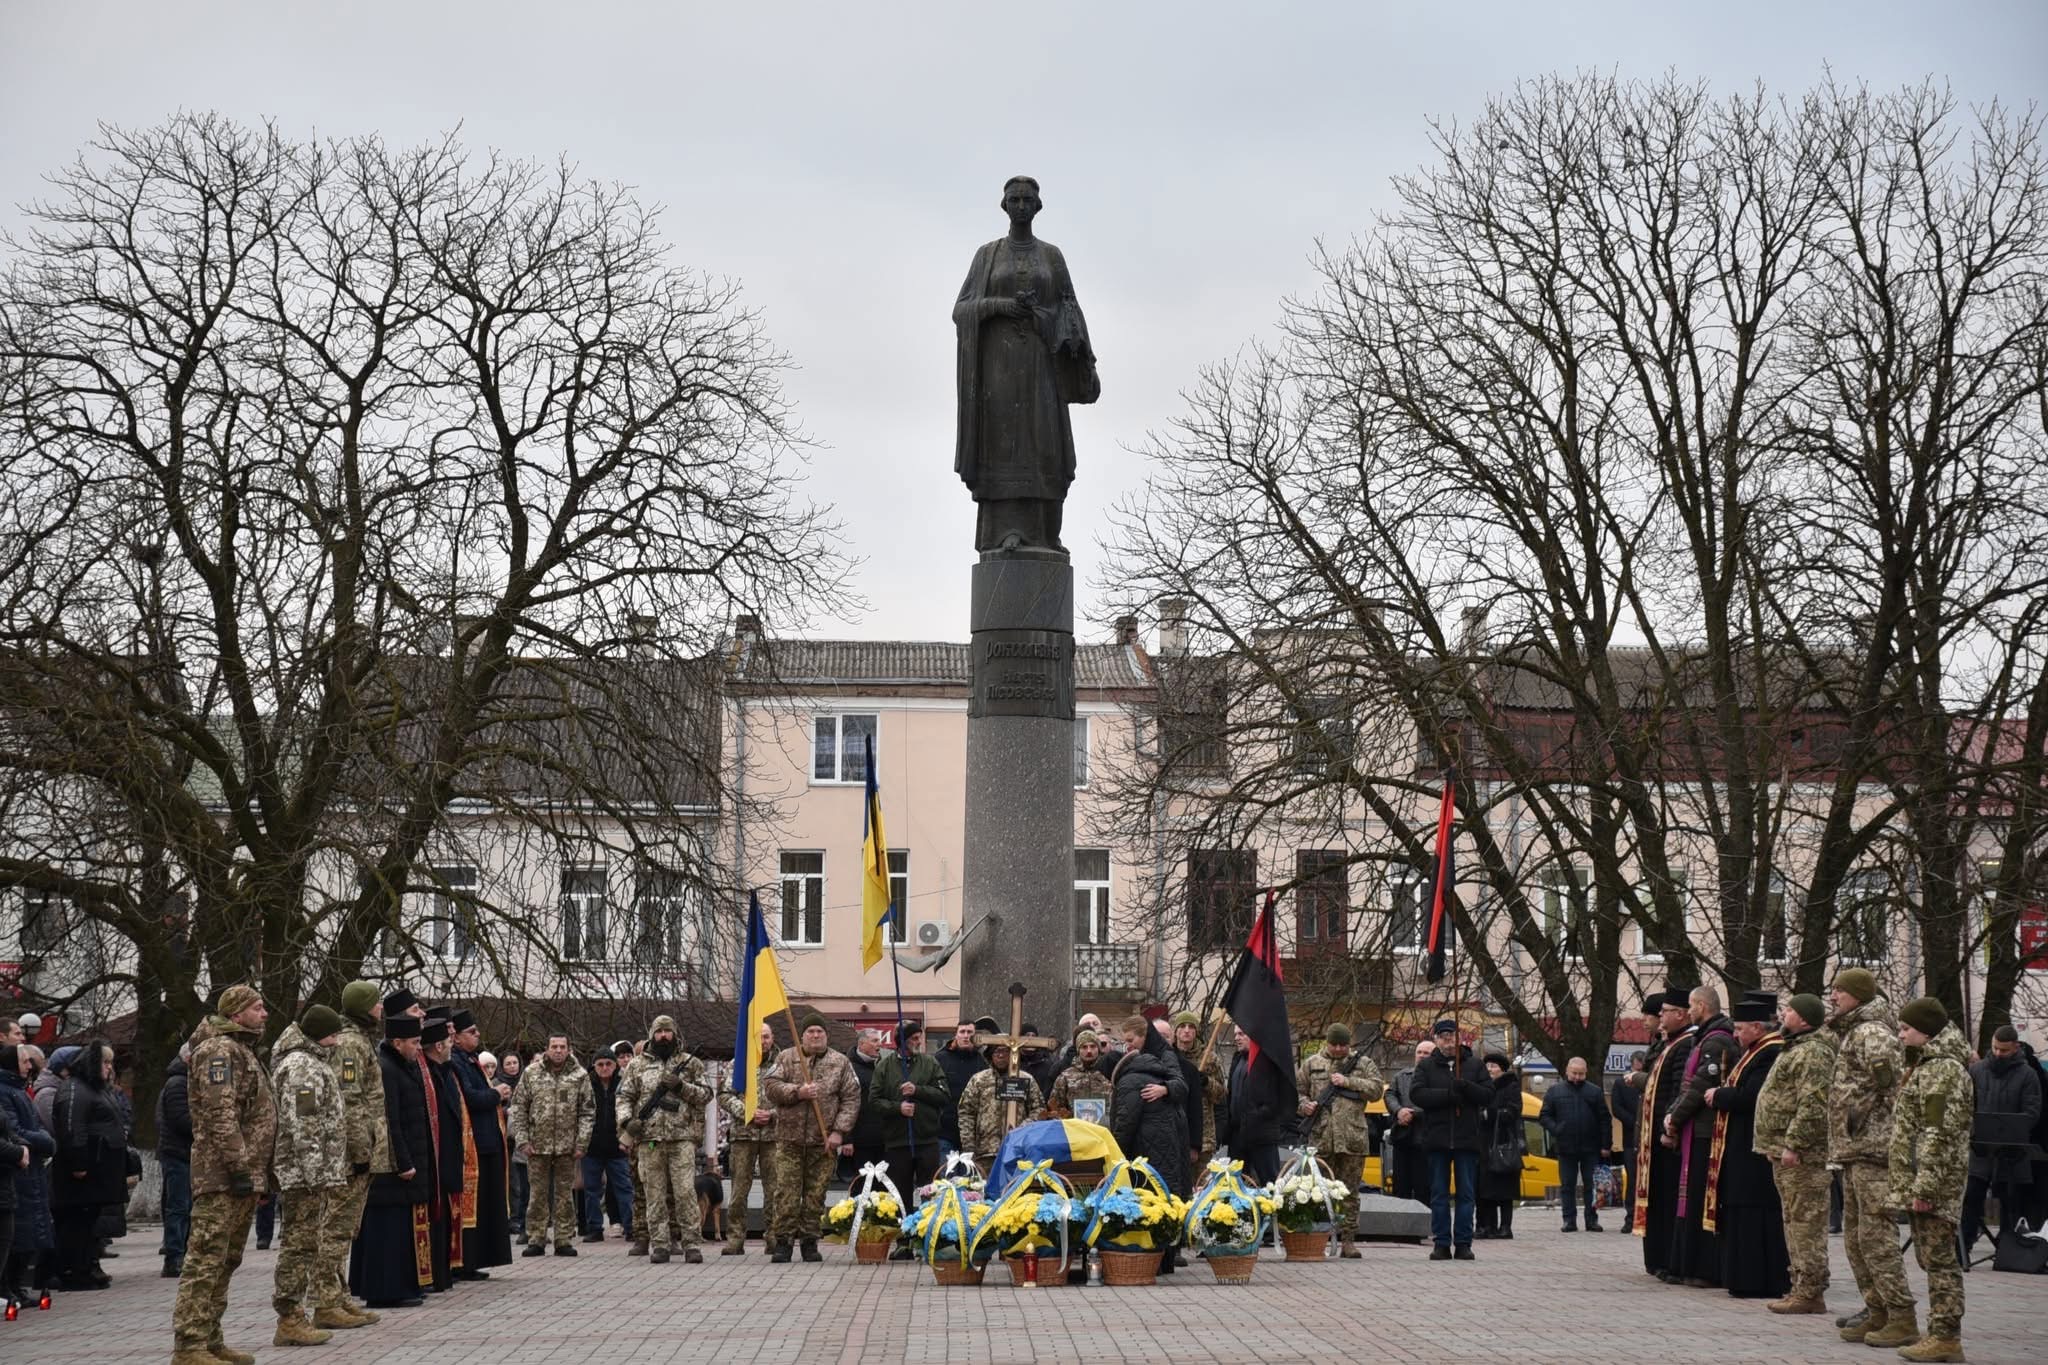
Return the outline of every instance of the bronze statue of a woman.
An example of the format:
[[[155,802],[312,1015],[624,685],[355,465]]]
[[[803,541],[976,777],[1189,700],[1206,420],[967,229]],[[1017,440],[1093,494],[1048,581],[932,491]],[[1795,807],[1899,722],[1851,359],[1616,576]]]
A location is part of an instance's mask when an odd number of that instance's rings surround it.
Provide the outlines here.
[[[1002,205],[1011,222],[1007,235],[978,249],[952,312],[957,334],[958,424],[955,469],[977,502],[976,548],[983,551],[1037,548],[1059,551],[1064,498],[1075,474],[1075,453],[1067,403],[1094,403],[1101,393],[1095,358],[1064,258],[1058,248],[1033,236],[1030,224],[1042,205],[1036,179],[1018,175],[1005,184]]]

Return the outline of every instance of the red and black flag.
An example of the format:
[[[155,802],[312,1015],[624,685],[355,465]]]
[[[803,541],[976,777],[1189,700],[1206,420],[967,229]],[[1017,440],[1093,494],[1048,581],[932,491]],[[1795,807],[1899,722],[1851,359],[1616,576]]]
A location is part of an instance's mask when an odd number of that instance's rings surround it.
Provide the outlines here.
[[[1285,998],[1274,917],[1277,892],[1269,891],[1221,1002],[1223,1008],[1246,1039],[1246,1069],[1256,1066],[1263,1057],[1278,1075],[1287,1098],[1284,1113],[1292,1113],[1296,1105],[1293,1061],[1293,1039]]]
[[[1426,900],[1429,907],[1426,979],[1429,983],[1441,982],[1446,975],[1448,945],[1454,931],[1449,914],[1449,903],[1455,895],[1455,876],[1452,827],[1455,811],[1453,776],[1447,773],[1440,801],[1433,872],[1427,887]]]

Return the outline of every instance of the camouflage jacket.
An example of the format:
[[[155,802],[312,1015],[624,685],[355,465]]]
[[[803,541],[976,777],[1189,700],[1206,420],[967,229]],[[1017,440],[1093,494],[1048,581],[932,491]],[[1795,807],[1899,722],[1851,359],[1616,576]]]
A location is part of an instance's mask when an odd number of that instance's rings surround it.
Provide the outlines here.
[[[1206,1064],[1199,1066],[1204,1081],[1201,1105],[1202,1120],[1201,1131],[1196,1146],[1199,1151],[1211,1151],[1217,1146],[1216,1129],[1216,1108],[1227,1099],[1227,1088],[1221,1064],[1212,1052]],[[1200,1064],[1200,1058],[1197,1053],[1189,1058]]]
[[[268,1185],[276,1120],[269,1079],[251,1047],[258,1036],[217,1013],[208,1017],[192,1035],[188,1072],[188,1094],[192,1123],[191,1188],[193,1195],[229,1193],[235,1176],[245,1176],[254,1192],[261,1193]]]
[[[1825,1026],[1786,1036],[1783,1049],[1765,1079],[1757,1099],[1754,1120],[1753,1152],[1774,1162],[1789,1148],[1804,1162],[1820,1163],[1826,1159],[1829,1142],[1829,1095],[1840,1044],[1835,1034]]]
[[[1951,1022],[1927,1043],[1899,1089],[1890,1127],[1888,1206],[1909,1211],[1915,1199],[1929,1202],[1935,1214],[1952,1222],[1959,1221],[1967,1174],[1975,1101],[1974,1083],[1967,1069],[1968,1051],[1961,1035]]]
[[[807,1146],[823,1146],[817,1115],[822,1112],[826,1128],[848,1140],[859,1115],[862,1089],[849,1057],[828,1047],[823,1053],[807,1058],[811,1080],[816,1086],[816,1111],[812,1101],[802,1099],[798,1093],[804,1077],[804,1062],[799,1060],[798,1047],[784,1049],[777,1057],[773,1073],[764,1073],[762,1089],[776,1107],[774,1137],[781,1142]]]
[[[1370,1151],[1365,1106],[1381,1097],[1385,1087],[1375,1063],[1356,1050],[1341,1062],[1334,1062],[1325,1052],[1319,1051],[1304,1059],[1297,1069],[1297,1088],[1301,1099],[1314,1102],[1332,1087],[1332,1074],[1343,1073],[1347,1079],[1346,1087],[1335,1089],[1310,1120],[1309,1140],[1319,1151],[1362,1155]]]
[[[512,1094],[509,1130],[514,1147],[527,1146],[533,1154],[545,1156],[579,1155],[588,1149],[594,1127],[595,1099],[587,1070],[572,1058],[556,1071],[541,1057],[524,1069]]]
[[[363,1026],[345,1016],[343,1026],[327,1059],[339,1082],[345,1113],[345,1128],[348,1163],[353,1167],[376,1168],[389,1143],[383,1092],[382,1073],[376,1058],[376,1041]]]
[[[756,1062],[759,1069],[756,1115],[766,1114],[771,1122],[764,1125],[751,1124],[745,1115],[744,1096],[732,1088],[730,1067],[725,1072],[719,1090],[719,1103],[729,1120],[728,1136],[731,1142],[764,1142],[773,1140],[775,1108],[768,1100],[766,1092],[767,1078],[774,1074],[776,1054],[771,1053]]]
[[[289,1025],[275,1044],[272,1076],[277,1120],[273,1168],[277,1187],[284,1191],[308,1190],[344,1184],[348,1177],[347,1116],[339,1079],[323,1049],[306,1037],[297,1024]]]
[[[1881,996],[1831,1019],[1828,1025],[1842,1041],[1829,1098],[1830,1132],[1828,1159],[1831,1164],[1860,1161],[1881,1165],[1888,1161],[1893,1100],[1904,1064],[1898,1039],[1896,1015],[1888,1001]]]
[[[646,1052],[631,1061],[616,1092],[615,1115],[619,1133],[632,1140],[654,1142],[685,1141],[702,1144],[705,1106],[713,1094],[702,1060],[679,1048],[666,1063]],[[639,1117],[652,1100],[652,1111],[644,1118]]]
[[[1004,1076],[992,1069],[983,1069],[970,1078],[959,1099],[958,1114],[961,1149],[982,1158],[992,1158],[1008,1131],[1004,1125],[1005,1105],[997,1098],[997,1084]],[[1019,1123],[1029,1120],[1042,1109],[1043,1101],[1035,1079],[1020,1070],[1016,1077],[1025,1083],[1028,1093],[1026,1102],[1018,1107]]]
[[[1085,1066],[1077,1061],[1056,1077],[1047,1104],[1047,1114],[1062,1119],[1074,1117],[1073,1102],[1078,1099],[1099,1099],[1104,1101],[1104,1115],[1101,1121],[1106,1123],[1108,1102],[1112,1094],[1112,1087],[1108,1078],[1091,1067]]]

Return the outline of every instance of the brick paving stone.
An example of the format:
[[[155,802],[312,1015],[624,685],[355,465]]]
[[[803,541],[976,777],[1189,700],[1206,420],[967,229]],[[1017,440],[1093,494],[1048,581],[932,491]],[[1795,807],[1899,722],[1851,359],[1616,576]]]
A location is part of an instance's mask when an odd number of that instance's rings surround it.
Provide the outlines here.
[[[1290,1264],[1269,1256],[1249,1286],[1216,1286],[1199,1263],[1149,1289],[1013,1288],[993,1274],[982,1289],[939,1289],[919,1265],[856,1265],[848,1248],[826,1245],[824,1265],[772,1267],[753,1245],[745,1258],[710,1257],[704,1266],[651,1266],[616,1242],[584,1246],[576,1259],[519,1259],[482,1284],[467,1284],[313,1349],[270,1348],[269,1286],[276,1253],[250,1250],[233,1287],[226,1338],[271,1365],[286,1358],[307,1365],[613,1365],[715,1361],[725,1365],[895,1364],[1009,1365],[1038,1361],[1273,1362],[1350,1359],[1427,1363],[1511,1354],[1519,1362],[1636,1365],[1645,1360],[1831,1365],[1896,1358],[1837,1340],[1830,1317],[1780,1318],[1717,1291],[1664,1286],[1642,1274],[1636,1239],[1611,1233],[1566,1235],[1529,1226],[1511,1242],[1480,1244],[1477,1263],[1430,1263],[1420,1247],[1368,1246],[1363,1261]],[[55,1309],[0,1325],[0,1361],[8,1365],[140,1365],[169,1358],[172,1282],[157,1278],[153,1228],[122,1240],[111,1290],[59,1296]],[[2033,1365],[2043,1359],[2043,1281],[1980,1269],[1967,1277],[1966,1353],[1976,1365]],[[1834,1310],[1848,1311],[1854,1296],[1839,1237],[1833,1239]],[[1924,1283],[1907,1255],[1908,1277],[1924,1301]],[[1336,1352],[1316,1347],[1317,1333],[1344,1344]],[[1533,1226],[1545,1211],[1529,1208],[1520,1221]]]

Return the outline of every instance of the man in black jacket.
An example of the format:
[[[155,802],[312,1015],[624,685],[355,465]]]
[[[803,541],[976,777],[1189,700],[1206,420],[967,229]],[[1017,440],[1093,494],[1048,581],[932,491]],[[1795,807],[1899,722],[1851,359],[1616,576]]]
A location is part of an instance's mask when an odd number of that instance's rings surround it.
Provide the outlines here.
[[[1472,1260],[1473,1215],[1481,1143],[1479,1111],[1491,1098],[1492,1088],[1481,1060],[1464,1049],[1455,1020],[1444,1017],[1434,1026],[1436,1050],[1417,1064],[1409,1098],[1422,1113],[1417,1140],[1430,1164],[1433,1260]],[[1455,1220],[1451,1206],[1455,1196]]]
[[[882,1055],[881,1033],[872,1027],[858,1030],[855,1046],[848,1056],[860,1088],[861,1113],[847,1139],[853,1150],[850,1157],[841,1157],[840,1168],[841,1176],[852,1182],[861,1166],[883,1160],[883,1131],[879,1116],[871,1115],[866,1105],[871,1095],[877,1065]]]
[[[191,1152],[193,1136],[189,1104],[187,1059],[191,1048],[188,1041],[170,1064],[156,1106],[157,1152],[162,1179],[162,1278],[180,1278],[190,1227],[191,1201]]]
[[[1284,1127],[1294,1118],[1291,1069],[1284,1075],[1276,1064],[1248,1068],[1248,1049],[1241,1041],[1234,1054],[1228,1081],[1228,1146],[1231,1157],[1245,1161],[1245,1170],[1260,1184],[1270,1184],[1280,1173],[1279,1147]]]
[[[2030,1131],[2042,1116],[2043,1090],[2039,1069],[2022,1053],[2018,1032],[2008,1023],[1994,1031],[1990,1055],[1972,1066],[1976,1114],[2026,1115],[2026,1123],[2020,1126]],[[1973,1145],[1969,1158],[1969,1172],[1962,1209],[1961,1236],[1966,1256],[1982,1228],[1987,1193],[1996,1187],[2000,1194],[2000,1208],[2014,1211],[2004,1216],[2011,1221],[2026,1204],[2034,1172],[2023,1148],[1981,1150]]]
[[[940,1139],[943,1154],[950,1154],[960,1148],[959,1102],[969,1080],[988,1065],[976,1042],[977,1028],[975,1022],[962,1020],[957,1026],[952,1040],[938,1052],[936,1060],[946,1079],[949,1097],[941,1118]]]
[[[1390,1081],[1385,1096],[1388,1124],[1382,1146],[1392,1197],[1427,1202],[1426,1164],[1417,1139],[1420,1110],[1413,1104],[1411,1096],[1415,1070],[1436,1049],[1433,1041],[1425,1039],[1417,1044],[1414,1056],[1415,1065],[1397,1070]]]
[[[578,1193],[580,1219],[583,1223],[582,1242],[603,1242],[607,1182],[612,1208],[622,1229],[633,1229],[634,1197],[630,1160],[617,1139],[615,1105],[621,1080],[613,1054],[600,1049],[593,1054],[590,1069],[595,1111],[590,1141],[579,1162],[582,1189]]]
[[[1583,1178],[1585,1219],[1588,1232],[1602,1231],[1595,1209],[1594,1163],[1611,1155],[1612,1122],[1606,1100],[1599,1085],[1589,1082],[1587,1061],[1574,1057],[1567,1062],[1565,1078],[1547,1090],[1539,1112],[1539,1122],[1550,1135],[1559,1164],[1564,1232],[1577,1231],[1577,1186]]]

